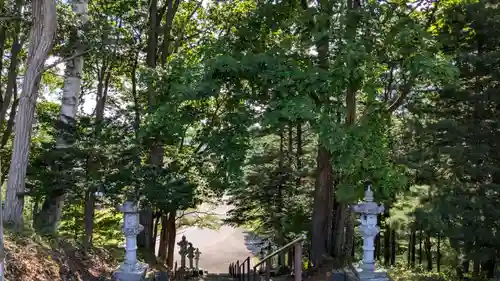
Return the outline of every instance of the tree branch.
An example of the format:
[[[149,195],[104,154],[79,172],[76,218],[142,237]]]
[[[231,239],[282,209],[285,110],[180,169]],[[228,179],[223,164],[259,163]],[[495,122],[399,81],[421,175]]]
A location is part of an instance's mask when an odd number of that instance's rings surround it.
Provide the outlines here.
[[[0,16],[0,21],[7,21],[18,20],[23,21],[23,18],[18,16]]]
[[[186,216],[189,215],[193,214],[198,216],[198,218],[200,214],[210,216],[221,216],[224,214],[220,214],[211,212],[195,211],[194,211],[186,213],[186,212],[183,213],[175,219],[177,221]]]
[[[82,52],[73,54],[74,55],[64,58],[63,58],[53,63],[46,66],[41,70],[39,74],[41,74],[45,71],[50,69],[58,65],[59,64],[69,61],[84,55],[90,52],[94,48],[90,48]]]
[[[409,94],[414,83],[415,77],[414,79],[413,74],[406,83],[402,86],[401,93],[390,105],[388,108],[388,112],[391,113],[393,112],[401,106],[405,101]]]

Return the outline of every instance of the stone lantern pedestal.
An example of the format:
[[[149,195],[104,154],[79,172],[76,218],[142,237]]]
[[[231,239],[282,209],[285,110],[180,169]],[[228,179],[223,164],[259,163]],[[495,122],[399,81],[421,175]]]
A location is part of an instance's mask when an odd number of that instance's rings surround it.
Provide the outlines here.
[[[386,271],[375,270],[375,264],[374,253],[375,249],[374,242],[376,236],[380,230],[377,224],[377,215],[383,213],[384,209],[383,205],[378,205],[374,202],[373,193],[369,185],[365,193],[364,201],[358,204],[353,206],[353,210],[360,215],[360,219],[361,225],[359,230],[363,238],[363,259],[358,268],[358,273],[361,281],[389,281]]]
[[[143,230],[143,226],[139,224],[139,211],[137,206],[134,202],[126,201],[119,210],[124,214],[124,223],[123,232],[126,238],[125,251],[125,260],[113,274],[114,280],[123,281],[144,281],[148,265],[137,261],[137,235]]]

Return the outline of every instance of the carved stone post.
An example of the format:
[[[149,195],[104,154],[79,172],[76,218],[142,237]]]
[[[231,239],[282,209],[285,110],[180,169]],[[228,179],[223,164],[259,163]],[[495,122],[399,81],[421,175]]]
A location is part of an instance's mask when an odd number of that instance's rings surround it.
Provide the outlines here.
[[[181,265],[180,269],[184,269],[186,267],[186,263],[187,247],[188,243],[185,236],[182,236],[181,241],[177,243],[179,245],[180,249],[179,253],[181,257]]]
[[[148,265],[137,261],[137,235],[143,230],[143,226],[139,224],[139,211],[135,202],[130,201],[126,201],[120,209],[121,212],[124,213],[124,223],[123,232],[126,239],[125,252],[125,260],[113,274],[116,280],[121,281],[140,281],[144,280],[148,266]]]
[[[195,252],[194,252],[195,268],[198,269],[199,269],[199,261],[201,253],[199,250],[199,248],[196,248]]]
[[[193,264],[194,252],[194,248],[192,244],[193,243],[188,243],[189,246],[187,250],[188,255],[187,256],[189,259],[189,268],[192,269],[194,268]]]
[[[384,272],[379,273],[375,272],[374,248],[374,239],[380,230],[377,224],[377,215],[384,212],[384,208],[383,205],[378,205],[374,202],[373,193],[369,185],[365,193],[364,201],[354,206],[353,209],[356,213],[360,213],[362,217],[358,220],[362,223],[359,230],[363,238],[363,259],[361,264],[359,273],[361,281],[368,280],[388,280]]]

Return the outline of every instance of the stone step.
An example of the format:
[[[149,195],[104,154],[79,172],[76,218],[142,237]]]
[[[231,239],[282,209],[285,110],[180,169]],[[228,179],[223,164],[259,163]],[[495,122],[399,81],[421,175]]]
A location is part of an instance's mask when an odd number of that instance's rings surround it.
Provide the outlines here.
[[[237,280],[233,278],[228,274],[209,274],[202,277],[190,279],[190,280],[201,281],[233,281]]]

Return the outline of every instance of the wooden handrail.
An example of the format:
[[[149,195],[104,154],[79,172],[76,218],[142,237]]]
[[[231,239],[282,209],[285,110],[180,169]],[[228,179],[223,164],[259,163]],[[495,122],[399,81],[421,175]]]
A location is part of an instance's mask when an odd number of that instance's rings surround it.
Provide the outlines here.
[[[304,241],[306,239],[305,235],[304,235],[290,242],[284,246],[278,249],[265,257],[252,267],[256,268],[271,258],[284,251],[293,246],[297,243]]]

